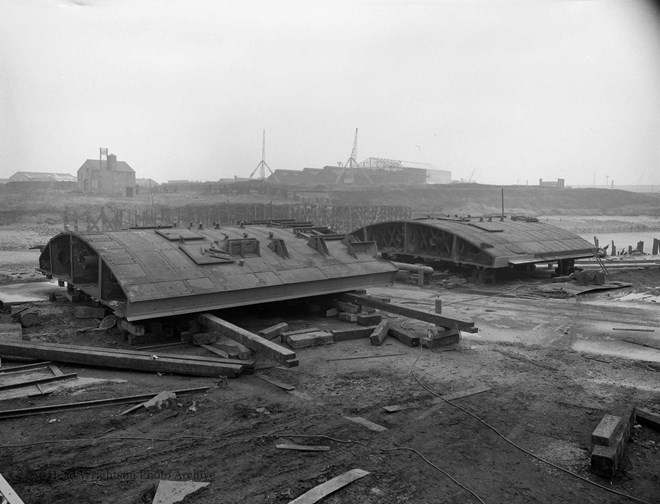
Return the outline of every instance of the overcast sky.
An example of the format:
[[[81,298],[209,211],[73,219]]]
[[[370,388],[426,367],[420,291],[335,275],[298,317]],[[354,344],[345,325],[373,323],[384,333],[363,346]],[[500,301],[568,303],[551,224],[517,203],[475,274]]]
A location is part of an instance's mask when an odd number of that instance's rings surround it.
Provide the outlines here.
[[[561,1],[557,0],[388,1],[380,0],[281,1],[173,0],[0,0],[0,179],[20,170],[75,173],[86,158],[98,158],[99,147],[105,147],[135,169],[139,178],[205,180],[250,175],[261,158],[262,128],[267,132],[266,160],[272,169],[301,169],[346,161],[351,151],[356,126],[359,130],[358,161],[371,156],[429,163],[451,171],[453,179],[469,178],[484,183],[538,183],[538,179],[566,178],[567,184],[644,184],[660,184],[660,14],[653,3],[636,0]]]

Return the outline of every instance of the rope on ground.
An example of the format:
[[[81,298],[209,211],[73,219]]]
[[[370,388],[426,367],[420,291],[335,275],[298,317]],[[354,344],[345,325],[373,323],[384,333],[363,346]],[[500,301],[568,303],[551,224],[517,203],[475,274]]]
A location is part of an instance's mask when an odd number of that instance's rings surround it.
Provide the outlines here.
[[[420,352],[411,367],[410,372],[417,382],[428,392],[454,407],[462,411],[485,426],[506,442],[526,454],[560,471],[570,475],[596,487],[606,491],[626,498],[642,504],[652,504],[647,501],[605,486],[590,480],[570,470],[560,466],[529,451],[506,437],[493,426],[468,410],[443,397],[426,386],[414,373],[414,368],[422,354],[423,347],[420,347]]]

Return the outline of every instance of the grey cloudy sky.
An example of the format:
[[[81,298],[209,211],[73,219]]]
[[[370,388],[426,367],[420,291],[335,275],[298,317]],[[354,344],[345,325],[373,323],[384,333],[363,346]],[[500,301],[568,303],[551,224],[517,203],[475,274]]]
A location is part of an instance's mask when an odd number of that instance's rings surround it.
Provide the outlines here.
[[[372,156],[430,163],[451,171],[455,179],[472,177],[482,183],[522,183],[561,177],[573,184],[605,184],[606,176],[617,184],[660,184],[660,14],[653,3],[636,0],[558,1],[550,0],[393,1],[375,0],[289,1],[166,0],[0,0],[0,178],[19,170],[75,173],[85,159],[98,157],[98,147],[105,146],[135,168],[139,178],[207,180],[250,174],[260,160],[262,128],[267,130],[267,160],[272,169],[303,169],[347,160],[356,126],[360,129],[358,160]]]

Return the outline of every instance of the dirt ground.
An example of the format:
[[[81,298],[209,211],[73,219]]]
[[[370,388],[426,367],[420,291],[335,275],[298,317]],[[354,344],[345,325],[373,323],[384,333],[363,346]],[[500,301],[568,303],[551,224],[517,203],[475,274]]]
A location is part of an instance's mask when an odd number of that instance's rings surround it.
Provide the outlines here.
[[[209,393],[180,396],[172,406],[150,414],[145,409],[120,417],[125,405],[2,420],[0,460],[3,475],[26,503],[151,503],[159,480],[202,480],[211,484],[185,499],[186,503],[287,503],[317,485],[356,467],[371,473],[323,500],[327,503],[505,503],[578,503],[660,502],[660,432],[637,426],[628,444],[621,473],[612,481],[590,474],[591,433],[604,415],[623,405],[634,405],[660,413],[660,315],[655,302],[625,299],[629,293],[659,293],[660,270],[621,270],[609,279],[632,283],[630,287],[563,298],[543,292],[548,278],[512,279],[493,285],[477,285],[439,276],[431,286],[420,287],[403,283],[369,290],[406,306],[432,311],[437,298],[443,300],[443,313],[472,318],[480,331],[476,334],[463,333],[458,346],[432,350],[408,347],[390,337],[379,347],[371,345],[368,338],[297,350],[299,367],[282,368],[255,355],[260,372],[296,387],[288,392],[249,374],[222,384],[213,379],[150,374],[60,365],[64,373],[77,372],[81,384],[57,389],[48,395],[1,400],[0,410],[205,386],[211,386]],[[41,324],[23,330],[27,339],[128,348],[122,335],[112,329],[108,335],[76,336],[75,329],[89,326],[91,321],[75,320],[71,303],[37,302]],[[222,315],[247,329],[258,330],[284,320],[291,329],[354,326],[299,310],[266,309],[227,313]],[[33,257],[14,259],[12,274],[0,278],[0,284],[32,279]],[[276,449],[280,442],[330,446],[329,452],[302,452]],[[389,316],[390,322],[423,336],[428,324]],[[435,396],[486,386],[489,390],[446,403]],[[377,433],[344,417],[361,416],[388,429]],[[193,346],[175,349],[178,353],[205,355],[204,350]],[[408,409],[389,414],[381,407],[395,404],[410,405]],[[10,322],[9,313],[0,315],[0,324]],[[15,365],[3,359],[3,366]]]

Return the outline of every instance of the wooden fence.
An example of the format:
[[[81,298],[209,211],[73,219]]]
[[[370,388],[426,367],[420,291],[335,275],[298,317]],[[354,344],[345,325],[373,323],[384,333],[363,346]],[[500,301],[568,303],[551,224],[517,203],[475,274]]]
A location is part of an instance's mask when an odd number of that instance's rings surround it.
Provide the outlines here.
[[[345,233],[372,223],[393,220],[402,220],[411,218],[411,208],[402,206],[359,206],[305,203],[284,205],[259,203],[255,204],[222,203],[214,205],[180,207],[181,208],[156,207],[133,210],[119,209],[104,205],[97,211],[84,211],[67,209],[63,216],[63,223],[71,229],[83,231],[109,231],[125,229],[132,227],[179,226],[198,226],[211,227],[217,223],[222,226],[235,225],[241,222],[286,219],[294,219],[298,221],[308,221],[320,226],[327,226],[341,233]]]

